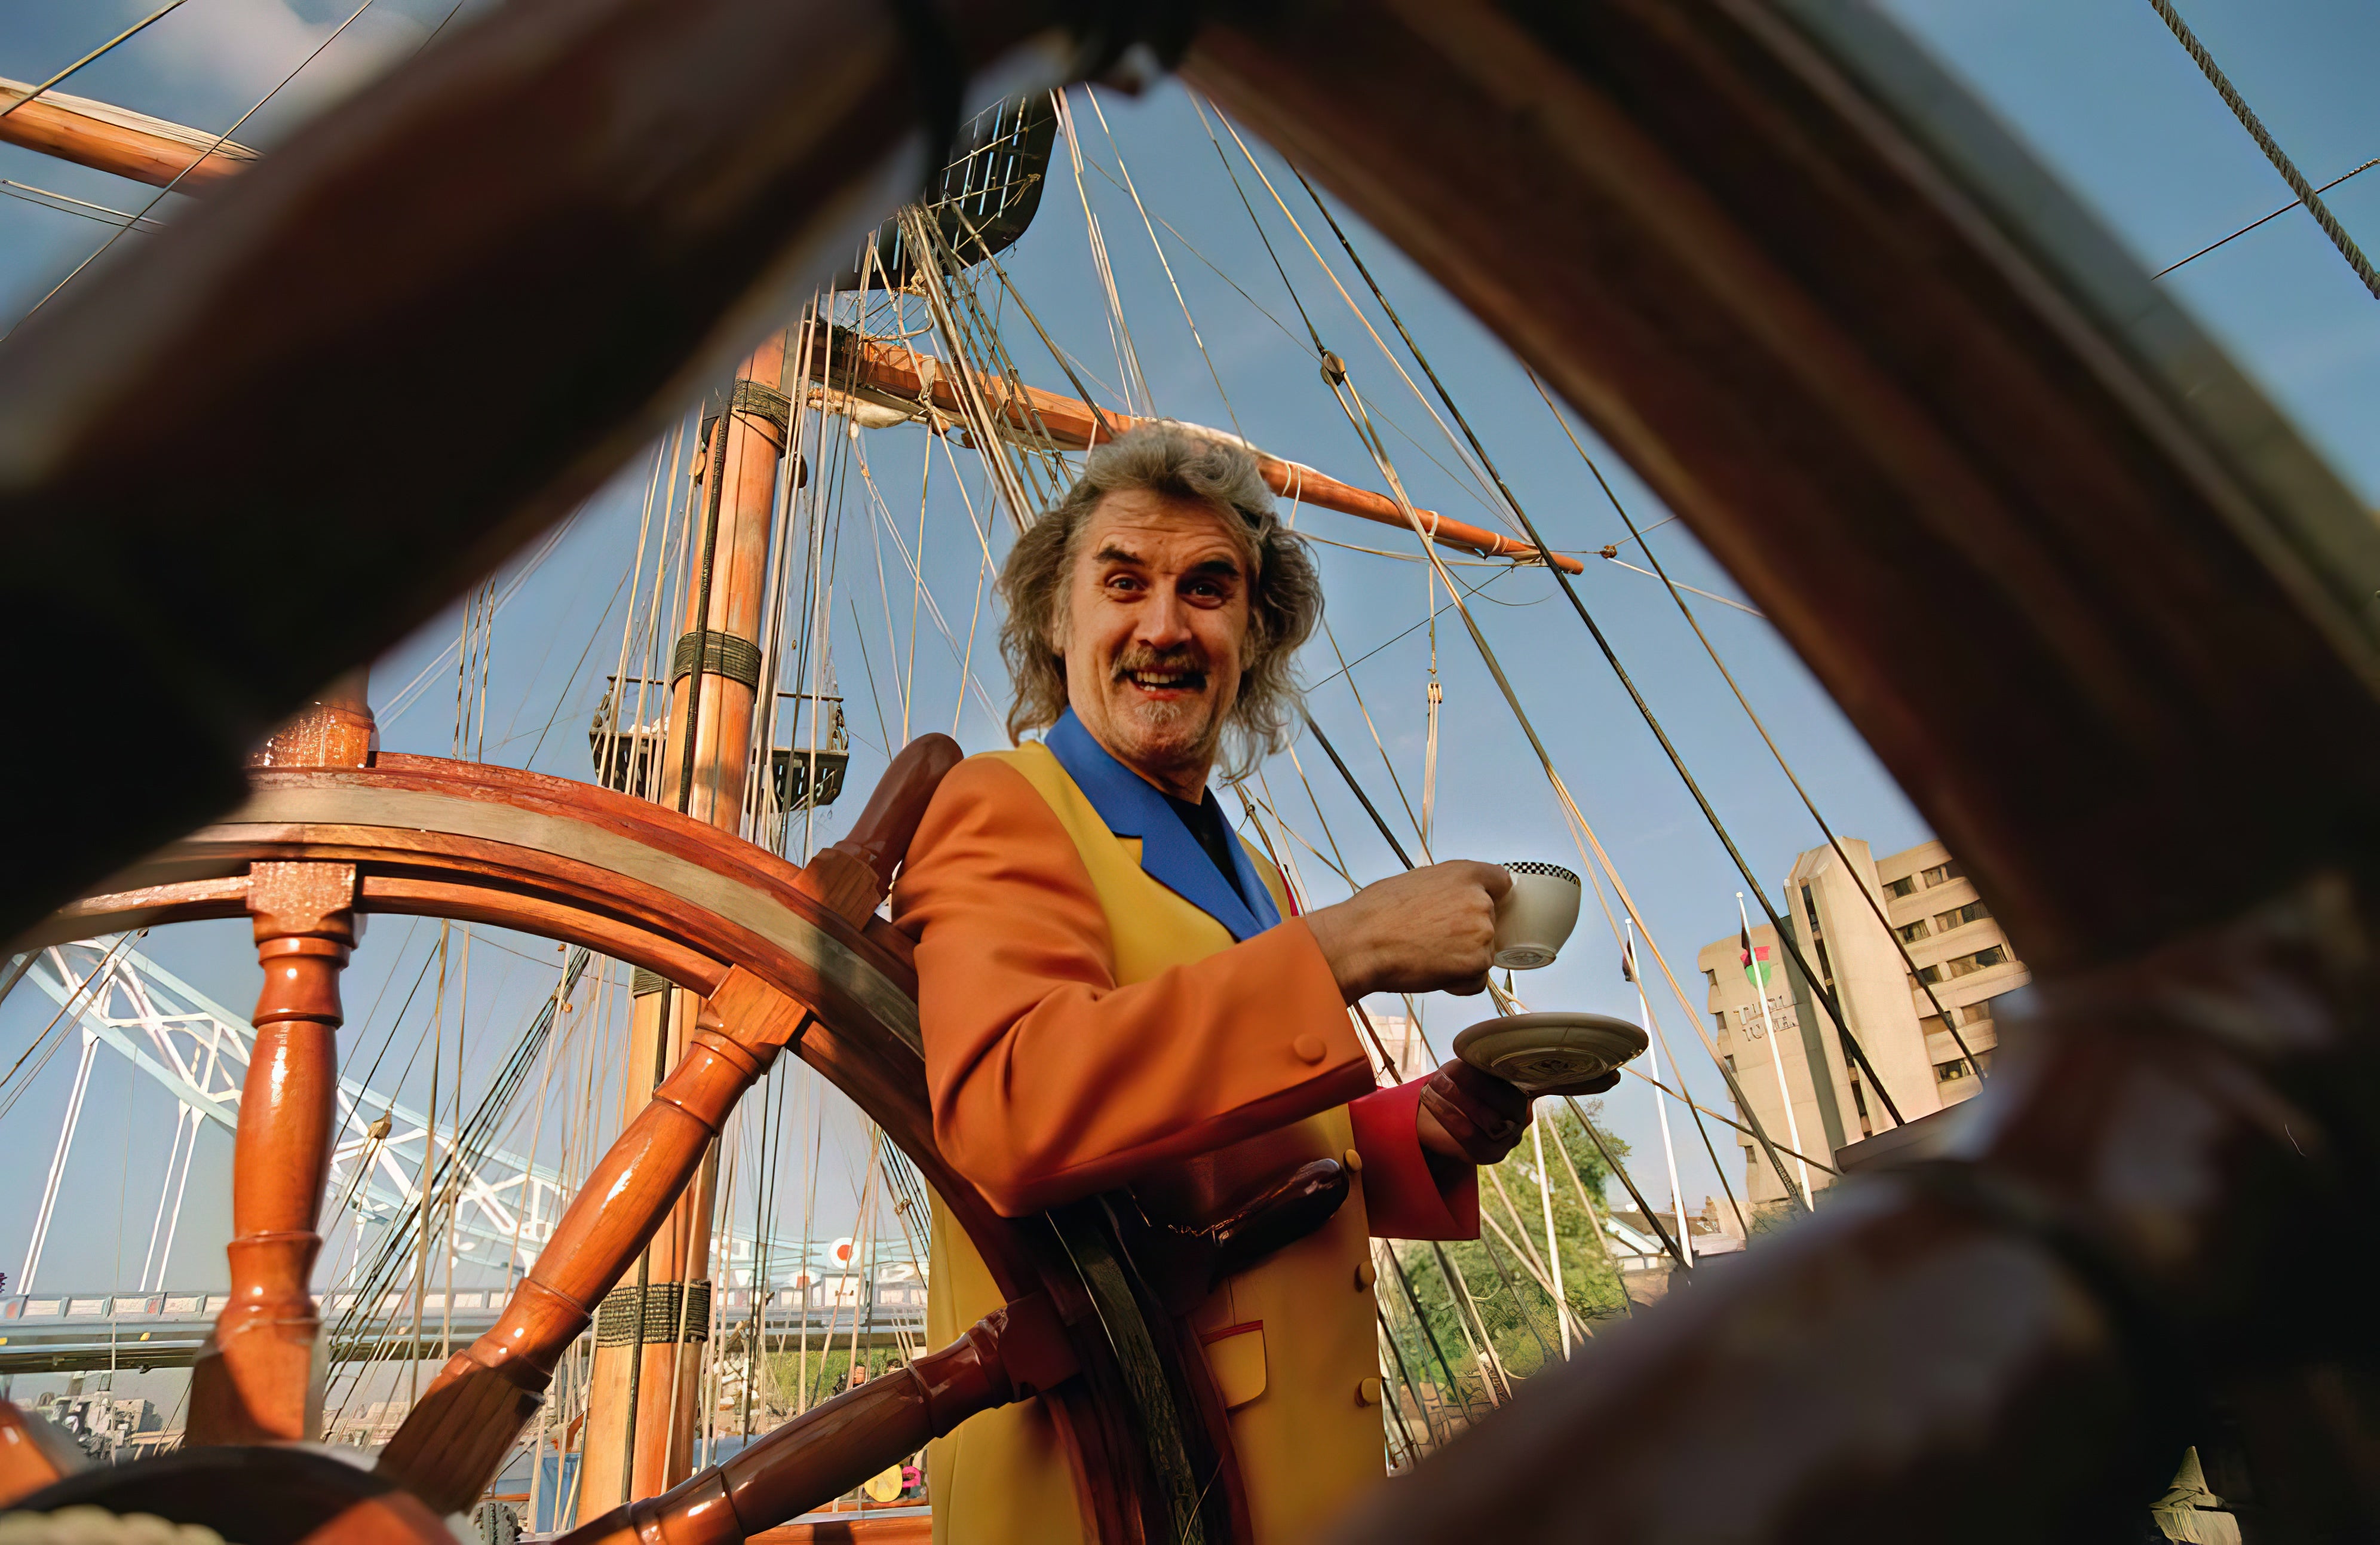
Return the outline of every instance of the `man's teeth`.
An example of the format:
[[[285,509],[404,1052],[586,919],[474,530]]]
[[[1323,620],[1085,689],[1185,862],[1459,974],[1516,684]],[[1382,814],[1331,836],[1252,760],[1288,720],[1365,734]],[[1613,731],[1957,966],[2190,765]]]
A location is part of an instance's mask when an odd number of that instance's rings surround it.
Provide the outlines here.
[[[1199,679],[1196,673],[1176,673],[1136,671],[1130,674],[1130,680],[1145,687],[1169,687],[1191,686]]]

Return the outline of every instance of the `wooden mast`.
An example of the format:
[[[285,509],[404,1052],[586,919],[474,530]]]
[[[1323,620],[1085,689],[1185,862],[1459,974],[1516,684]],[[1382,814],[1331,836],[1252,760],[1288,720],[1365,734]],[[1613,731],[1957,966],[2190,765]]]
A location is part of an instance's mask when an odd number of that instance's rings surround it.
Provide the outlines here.
[[[690,548],[682,632],[673,651],[670,720],[658,754],[658,787],[644,791],[665,806],[733,833],[741,824],[762,660],[759,642],[775,488],[789,427],[788,401],[774,384],[783,377],[787,344],[782,333],[759,346],[739,370],[729,401],[709,427],[696,472],[701,512]],[[584,1516],[666,1490],[689,1476],[700,1388],[698,1348],[710,1331],[710,1284],[702,1278],[710,1252],[716,1172],[715,1147],[643,1257],[604,1300],[599,1312],[578,1504]],[[683,1054],[701,1003],[695,995],[641,969],[636,973],[623,1120],[644,1108],[660,1080]]]

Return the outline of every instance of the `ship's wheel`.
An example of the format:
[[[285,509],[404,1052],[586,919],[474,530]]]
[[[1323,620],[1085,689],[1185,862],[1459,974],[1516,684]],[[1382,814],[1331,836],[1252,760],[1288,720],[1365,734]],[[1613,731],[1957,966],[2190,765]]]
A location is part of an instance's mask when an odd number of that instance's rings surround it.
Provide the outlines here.
[[[639,1520],[702,1518],[708,1539],[739,1539],[832,1499],[978,1410],[1037,1394],[1046,1402],[1075,1472],[1082,1512],[1105,1540],[1246,1539],[1245,1514],[1218,1396],[1192,1339],[1096,1204],[1028,1220],[1003,1219],[939,1155],[928,1103],[908,939],[875,914],[935,786],[960,756],[951,739],[929,735],[897,756],[851,834],[800,869],[712,826],[590,785],[474,763],[389,754],[352,766],[288,766],[325,748],[364,750],[370,735],[322,710],[278,738],[239,810],[157,854],[112,890],[60,911],[35,937],[53,941],[204,918],[253,917],[267,974],[251,1092],[237,1131],[232,1301],[193,1380],[192,1442],[174,1458],[68,1479],[30,1500],[42,1508],[85,1502],[210,1527],[260,1543],[260,1505],[291,1508],[287,1537],[467,1510],[492,1480],[535,1409],[558,1359],[669,1213],[730,1110],[781,1052],[795,1053],[852,1099],[917,1165],[978,1249],[1009,1306],[956,1345],[841,1396],[677,1492],[639,1506]],[[374,1476],[237,1441],[284,1435],[306,1397],[315,1318],[307,1283],[325,1150],[337,979],[360,916],[419,914],[495,925],[577,945],[656,973],[704,1000],[683,1058],[589,1177],[492,1330],[449,1363],[384,1449]],[[625,1524],[625,1513],[587,1525],[590,1539]],[[734,1498],[722,1526],[712,1488]]]
[[[1825,0],[1297,0],[1273,6],[611,0],[505,6],[360,97],[167,235],[45,309],[2,359],[0,651],[42,681],[146,682],[150,729],[184,757],[169,780],[144,756],[74,768],[0,758],[21,831],[6,925],[16,929],[236,802],[238,752],[334,670],[371,657],[592,484],[794,269],[812,276],[914,157],[893,148],[949,130],[965,72],[1037,60],[1047,75],[1176,61],[1463,298],[1637,468],[1785,632],[1971,873],[2038,977],[2035,1053],[1983,1097],[1993,1119],[1954,1158],[1881,1182],[1641,1324],[1632,1354],[1573,1371],[1399,1486],[1361,1538],[1562,1539],[1586,1516],[1615,1538],[1897,1540],[1919,1515],[1944,1539],[2089,1538],[2144,1502],[2225,1401],[2310,1537],[2353,1538],[2380,1515],[2360,1417],[2340,1381],[2370,1254],[2380,1084],[2373,875],[2380,867],[2380,525],[2189,321],[1972,99],[1865,6]],[[174,906],[241,911],[240,864],[355,866],[353,903],[489,917],[640,961],[759,1014],[839,1082],[933,1174],[1020,1302],[1047,1292],[1080,1374],[1055,1394],[1109,1539],[1154,1538],[1172,1507],[1134,1413],[1199,1410],[1195,1388],[1158,1400],[1078,1326],[1088,1291],[970,1205],[925,1142],[897,950],[791,870],[603,795],[535,779],[393,759],[368,771],[268,775],[262,798],[306,812],[277,828],[212,827]],[[519,1382],[466,1369],[409,1423],[392,1466],[453,1444],[473,1463]],[[63,744],[121,745],[116,697],[46,702]],[[417,448],[456,424],[503,425],[433,465]],[[537,833],[584,834],[606,858],[562,858]],[[209,595],[217,627],[183,627],[191,589]]]

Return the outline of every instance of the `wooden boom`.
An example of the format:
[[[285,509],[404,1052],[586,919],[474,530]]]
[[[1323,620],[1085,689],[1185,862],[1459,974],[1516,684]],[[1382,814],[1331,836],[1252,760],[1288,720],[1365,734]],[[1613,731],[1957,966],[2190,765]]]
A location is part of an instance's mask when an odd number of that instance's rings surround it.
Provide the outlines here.
[[[159,187],[172,186],[178,192],[202,193],[260,158],[256,151],[211,133],[90,99],[51,91],[24,103],[33,89],[29,83],[0,79],[0,110],[23,101],[0,117],[0,141]]]
[[[1263,452],[1237,436],[1195,425],[1184,425],[1197,433],[1242,446],[1255,456],[1267,484],[1285,498],[1409,531],[1416,522],[1434,542],[1446,548],[1523,561],[1539,561],[1538,549],[1529,543],[1418,508],[1410,519],[1396,499],[1342,482],[1309,467]],[[960,417],[964,408],[957,379],[964,370],[905,347],[842,333],[817,341],[811,362],[813,378],[860,396],[917,413]],[[1002,436],[1021,444],[1073,451],[1083,450],[1156,420],[1107,411],[1088,403],[980,372],[966,371],[993,411]],[[1579,559],[1556,553],[1552,562],[1567,573],[1582,572]]]
[[[51,92],[0,116],[0,140],[180,192],[202,192],[260,158],[253,150],[193,128],[96,101]],[[1524,562],[1542,560],[1533,544],[1416,507],[1411,520],[1395,498],[1342,482],[1313,468],[1263,452],[1233,434],[1187,424],[1201,434],[1242,445],[1255,455],[1267,485],[1286,498],[1406,531],[1417,522],[1432,541],[1450,549]],[[820,335],[812,377],[889,405],[956,416],[962,408],[953,366],[903,347],[841,335]],[[1080,452],[1152,420],[1102,410],[1087,402],[971,371],[986,400],[994,403],[1003,435],[1022,443]],[[28,94],[30,84],[0,79],[0,109]],[[1584,572],[1580,559],[1557,553],[1552,562],[1567,573]]]

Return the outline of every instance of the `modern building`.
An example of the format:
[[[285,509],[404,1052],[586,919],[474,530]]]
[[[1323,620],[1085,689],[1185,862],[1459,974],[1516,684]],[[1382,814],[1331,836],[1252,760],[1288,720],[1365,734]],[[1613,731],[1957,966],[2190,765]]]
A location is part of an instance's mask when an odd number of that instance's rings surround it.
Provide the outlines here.
[[[34,1411],[66,1431],[94,1461],[104,1464],[122,1463],[150,1450],[164,1423],[152,1403],[142,1398],[118,1398],[106,1390],[87,1393],[80,1392],[81,1379],[71,1380],[67,1394],[42,1394],[34,1405]],[[142,1444],[142,1436],[152,1436],[152,1444]]]
[[[1356,1016],[1358,1035],[1370,1053],[1377,1076],[1391,1077],[1387,1070],[1393,1067],[1392,1080],[1399,1083],[1427,1077],[1437,1066],[1427,1041],[1405,1015],[1383,1010],[1376,1000],[1365,1004],[1361,1015]],[[1367,1021],[1369,1032],[1363,1028]]]
[[[1675,1280],[1676,1265],[1656,1233],[1655,1224],[1673,1241],[1682,1239],[1697,1270],[1741,1254],[1747,1243],[1731,1211],[1706,1194],[1700,1212],[1686,1214],[1682,1236],[1675,1210],[1657,1210],[1650,1218],[1639,1209],[1613,1209],[1605,1215],[1604,1225],[1614,1264],[1620,1271],[1623,1291],[1634,1305],[1650,1305],[1665,1296]]]
[[[1714,1037],[1757,1122],[1774,1143],[1830,1165],[1837,1150],[1892,1126],[1891,1110],[1910,1121],[1970,1097],[1980,1087],[1973,1062],[1987,1073],[1998,1040],[1994,1004],[2031,978],[1956,861],[1937,841],[1875,859],[1864,842],[1844,839],[1842,858],[1828,845],[1801,854],[1787,879],[1785,923],[1818,983],[1805,977],[1765,921],[1749,930],[1762,979],[1758,987],[1742,959],[1738,932],[1700,950]],[[1766,1211],[1784,1205],[1785,1184],[1752,1137],[1739,1134],[1749,1201]],[[1791,1184],[1822,1189],[1831,1177],[1824,1170],[1780,1154]],[[1820,997],[1821,991],[1839,1004],[1843,1025],[1870,1064],[1862,1069]]]

